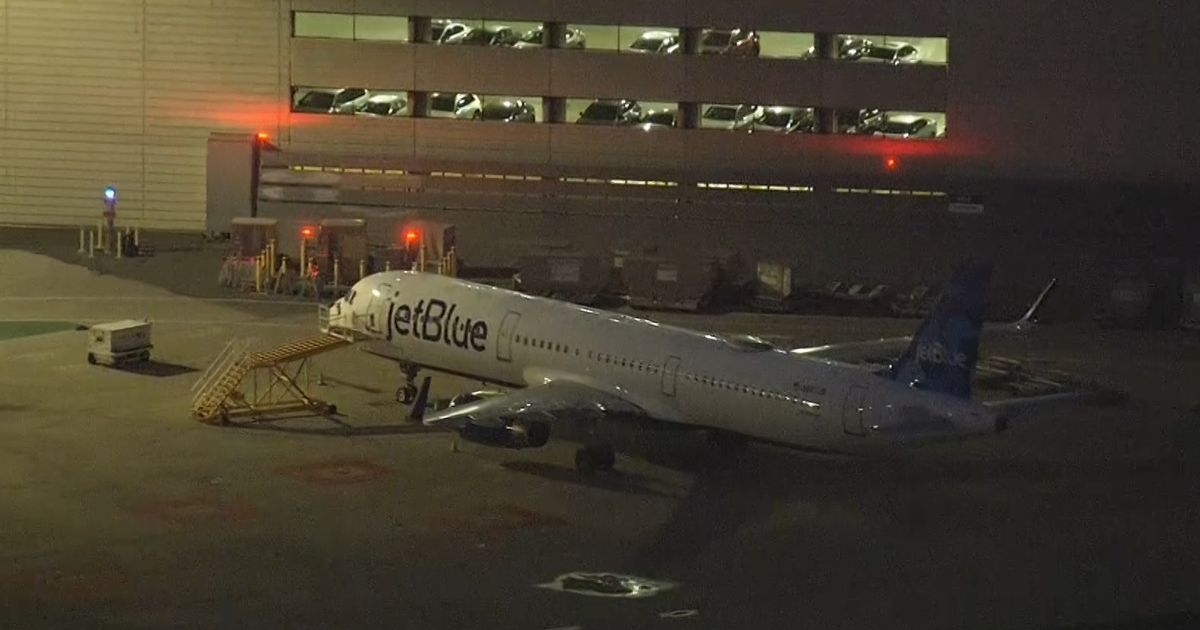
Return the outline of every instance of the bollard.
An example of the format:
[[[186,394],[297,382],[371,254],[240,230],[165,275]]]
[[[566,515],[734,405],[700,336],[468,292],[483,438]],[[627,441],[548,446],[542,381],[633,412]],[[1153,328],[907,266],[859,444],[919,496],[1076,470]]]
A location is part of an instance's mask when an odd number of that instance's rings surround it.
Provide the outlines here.
[[[119,228],[113,229],[113,236],[115,236],[117,241],[114,245],[115,256],[118,260],[123,257],[123,250],[124,240],[122,236],[122,232]]]
[[[140,227],[133,227],[133,243],[136,248],[140,248]]]
[[[94,258],[96,249],[96,232],[88,232],[89,241],[89,245],[88,252],[89,258]]]
[[[451,246],[448,256],[451,270],[449,275],[456,277],[458,276],[457,255],[455,246]]]
[[[386,259],[388,260],[385,260],[384,270],[386,271],[390,271],[391,269],[391,263],[390,259]]]
[[[276,246],[276,240],[272,237],[269,241],[267,250],[268,254],[268,264],[267,271],[270,276],[275,276],[276,267],[275,269],[277,257]]]
[[[255,289],[256,293],[262,293],[263,283],[263,271],[264,255],[259,253],[255,260]]]
[[[87,249],[86,234],[86,229],[82,226],[80,226],[79,231],[79,246],[78,253],[82,254],[88,251]]]
[[[423,245],[419,247],[418,254],[418,271],[425,272],[426,268],[426,251]]]
[[[300,251],[299,262],[301,267],[300,272],[302,275],[307,273],[307,263],[308,259],[307,252],[307,239],[302,238],[300,242]]]
[[[333,259],[332,280],[333,291],[336,293],[340,287],[340,257],[336,255]]]
[[[366,260],[360,258],[358,270],[359,268],[358,279],[360,280],[366,277]]]

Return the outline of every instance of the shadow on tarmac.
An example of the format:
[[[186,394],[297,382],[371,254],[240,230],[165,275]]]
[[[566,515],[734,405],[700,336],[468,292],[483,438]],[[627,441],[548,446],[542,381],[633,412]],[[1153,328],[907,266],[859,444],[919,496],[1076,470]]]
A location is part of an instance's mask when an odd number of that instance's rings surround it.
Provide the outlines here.
[[[408,422],[382,425],[355,426],[347,423],[336,414],[323,415],[317,414],[297,414],[276,418],[265,418],[229,423],[225,428],[302,435],[341,437],[362,437],[437,433],[443,430],[427,427],[421,424]]]
[[[678,498],[678,495],[656,489],[651,486],[657,482],[651,477],[615,470],[591,476],[581,476],[572,468],[566,466],[542,462],[524,461],[506,461],[500,463],[501,467],[512,472],[540,477],[547,480],[622,493],[651,495],[666,498]]]
[[[143,363],[132,364],[118,368],[121,371],[139,375],[160,378],[167,378],[196,373],[200,370],[189,366],[167,362],[158,361],[153,359]]]

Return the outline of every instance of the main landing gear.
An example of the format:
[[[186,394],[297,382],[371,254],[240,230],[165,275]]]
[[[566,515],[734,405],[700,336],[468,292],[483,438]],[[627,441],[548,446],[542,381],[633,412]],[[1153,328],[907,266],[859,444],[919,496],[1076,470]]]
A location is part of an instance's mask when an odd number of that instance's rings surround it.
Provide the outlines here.
[[[611,444],[590,444],[577,449],[575,456],[575,464],[577,473],[582,476],[589,476],[597,472],[612,470],[615,464],[615,450]]]
[[[596,436],[597,420],[592,420],[588,426],[588,431],[583,446],[576,451],[575,458],[575,465],[577,473],[581,476],[589,476],[597,472],[608,471],[613,469],[616,457],[615,448],[610,444],[599,440]]]
[[[395,396],[396,400],[405,405],[411,405],[416,401],[419,391],[416,381],[419,374],[419,367],[411,364],[401,364],[401,369],[404,373],[405,377],[405,384],[397,389]]]

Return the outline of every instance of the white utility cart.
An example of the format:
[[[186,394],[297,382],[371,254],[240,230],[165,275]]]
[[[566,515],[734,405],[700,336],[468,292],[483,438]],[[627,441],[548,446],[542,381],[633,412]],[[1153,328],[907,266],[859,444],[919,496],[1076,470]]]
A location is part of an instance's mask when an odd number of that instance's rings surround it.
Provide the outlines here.
[[[150,322],[145,320],[122,320],[98,324],[90,327],[87,360],[89,364],[95,365],[101,363],[117,366],[129,363],[143,363],[149,361],[152,347]]]

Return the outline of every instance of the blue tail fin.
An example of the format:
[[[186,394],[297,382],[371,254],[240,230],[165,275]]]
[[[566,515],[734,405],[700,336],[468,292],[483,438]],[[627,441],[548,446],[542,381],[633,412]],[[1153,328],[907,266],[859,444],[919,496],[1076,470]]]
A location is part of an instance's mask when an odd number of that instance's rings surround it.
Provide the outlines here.
[[[965,398],[970,398],[972,376],[977,360],[983,312],[991,276],[991,265],[968,262],[959,266],[929,316],[913,338],[910,346],[892,367],[888,375],[895,380],[909,384],[914,387]]]

